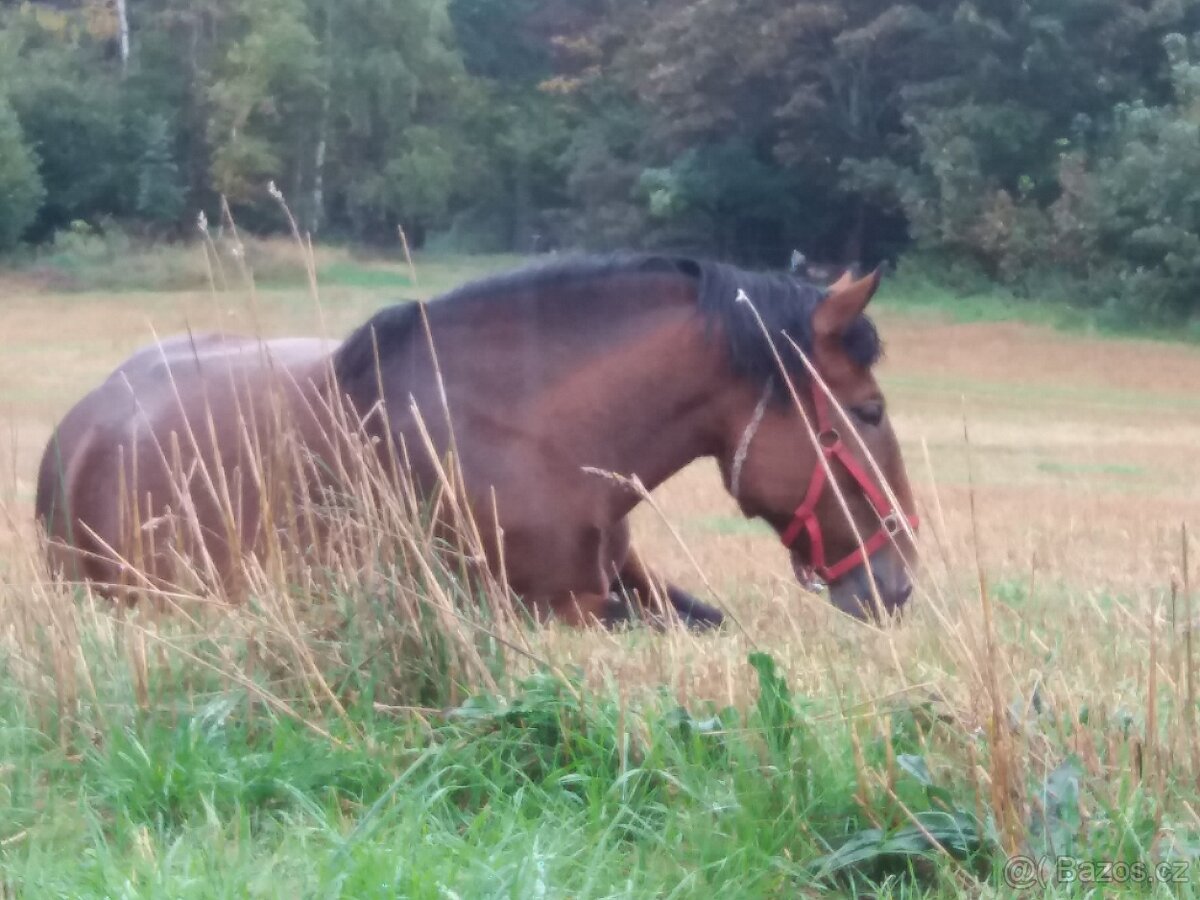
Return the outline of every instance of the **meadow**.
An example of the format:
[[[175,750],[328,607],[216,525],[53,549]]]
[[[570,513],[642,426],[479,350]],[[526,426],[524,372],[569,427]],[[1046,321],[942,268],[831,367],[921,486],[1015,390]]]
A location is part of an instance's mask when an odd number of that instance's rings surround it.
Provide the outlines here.
[[[66,260],[0,275],[0,642],[0,896],[633,897],[1082,894],[1092,889],[1191,897],[1200,869],[1200,771],[1193,636],[1200,500],[1200,349],[1168,341],[1105,336],[1016,320],[1001,297],[954,297],[910,277],[886,283],[873,309],[888,346],[880,373],[921,508],[923,569],[911,612],[899,626],[880,629],[849,621],[797,586],[784,552],[766,528],[741,518],[709,461],[695,464],[662,486],[634,517],[638,546],[669,577],[729,611],[733,620],[720,634],[479,629],[434,615],[414,632],[394,610],[346,596],[265,599],[248,609],[184,615],[121,611],[46,580],[32,523],[34,471],[53,422],[136,346],[185,328],[341,336],[385,302],[431,296],[472,276],[516,264],[512,257],[422,257],[415,265],[321,248],[310,261],[290,244],[260,243],[240,257],[190,250]],[[433,572],[418,588],[454,604],[453,572]]]

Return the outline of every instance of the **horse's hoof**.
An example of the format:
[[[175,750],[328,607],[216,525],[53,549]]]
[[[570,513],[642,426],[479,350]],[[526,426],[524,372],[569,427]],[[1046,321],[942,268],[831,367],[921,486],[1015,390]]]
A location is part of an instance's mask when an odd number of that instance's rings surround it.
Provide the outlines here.
[[[723,626],[725,618],[721,612],[715,609],[709,608],[704,615],[691,614],[682,619],[689,630],[702,632],[709,631],[715,631]]]
[[[599,624],[604,628],[610,631],[622,630],[631,626],[634,621],[633,610],[628,602],[618,595],[610,593],[601,613],[598,617]]]
[[[725,616],[721,611],[676,588],[670,587],[668,593],[670,601],[682,621],[689,630],[700,631],[716,630],[724,624]]]

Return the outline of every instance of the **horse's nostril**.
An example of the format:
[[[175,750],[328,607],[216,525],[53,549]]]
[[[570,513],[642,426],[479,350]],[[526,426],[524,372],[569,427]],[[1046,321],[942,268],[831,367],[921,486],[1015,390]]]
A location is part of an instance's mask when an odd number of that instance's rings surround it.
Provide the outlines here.
[[[897,595],[896,606],[902,606],[906,604],[912,595],[913,590],[913,586],[911,582],[907,582]]]

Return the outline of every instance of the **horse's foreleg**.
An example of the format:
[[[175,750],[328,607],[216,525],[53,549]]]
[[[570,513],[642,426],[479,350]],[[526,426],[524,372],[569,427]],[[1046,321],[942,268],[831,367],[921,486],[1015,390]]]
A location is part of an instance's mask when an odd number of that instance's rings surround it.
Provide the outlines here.
[[[630,547],[624,563],[618,572],[613,584],[613,593],[630,595],[652,619],[662,620],[665,610],[661,607],[664,600],[673,608],[685,625],[692,629],[703,630],[719,627],[723,622],[724,616],[718,609],[703,603],[677,586],[655,575],[647,568],[634,548]]]

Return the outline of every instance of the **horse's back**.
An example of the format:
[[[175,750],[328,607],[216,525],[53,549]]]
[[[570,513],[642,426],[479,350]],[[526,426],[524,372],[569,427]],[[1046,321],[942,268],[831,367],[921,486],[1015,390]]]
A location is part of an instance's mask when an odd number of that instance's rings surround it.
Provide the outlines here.
[[[317,338],[297,337],[265,339],[217,334],[175,336],[139,349],[116,368],[106,383],[163,376],[186,377],[191,369],[193,374],[218,373],[224,370],[240,370],[253,371],[267,364],[278,364],[289,368],[317,363],[335,350],[339,342]]]
[[[170,508],[191,505],[193,516],[215,519],[217,498],[180,497],[179,476],[186,476],[188,492],[197,494],[196,481],[206,481],[212,494],[213,469],[247,484],[251,475],[246,464],[247,424],[270,418],[263,406],[272,395],[293,406],[313,386],[336,342],[308,338],[260,339],[215,335],[190,335],[167,339],[136,351],[68,412],[52,434],[42,458],[37,485],[36,512],[49,541],[50,566],[70,578],[112,584],[120,581],[121,560],[136,562],[128,518],[136,512],[135,521],[154,518]],[[214,521],[197,522],[202,529],[213,529]]]

